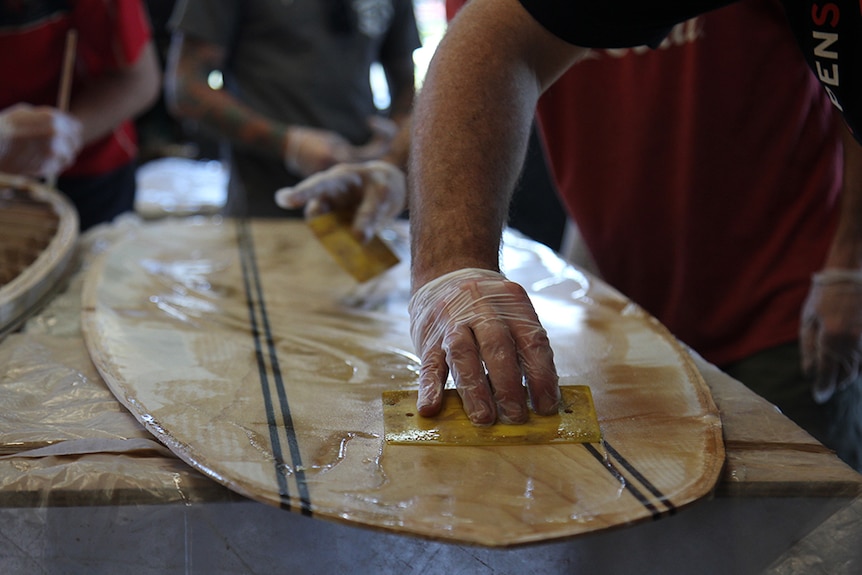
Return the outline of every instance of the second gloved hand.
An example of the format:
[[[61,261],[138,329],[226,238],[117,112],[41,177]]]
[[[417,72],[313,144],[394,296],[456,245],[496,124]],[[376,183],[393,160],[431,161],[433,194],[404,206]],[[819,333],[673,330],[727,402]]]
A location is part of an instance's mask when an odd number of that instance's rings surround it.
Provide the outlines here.
[[[811,287],[802,312],[800,340],[803,366],[803,370],[814,377],[812,392],[817,403],[825,403],[836,391],[844,388],[859,377],[862,364],[862,272],[854,270],[826,270],[814,275]]]
[[[549,415],[557,413],[560,395],[553,357],[548,338],[524,289],[496,272],[483,269],[462,269],[437,278],[418,289],[409,303],[412,341],[421,362],[417,408],[421,416],[434,416],[442,407],[442,392],[450,370],[469,419],[476,425],[491,425],[498,419],[505,423],[524,423],[529,415],[527,403],[528,393],[533,408],[538,414]]]
[[[82,146],[82,128],[80,122],[70,115],[53,108],[45,106],[35,107],[28,104],[17,104],[0,112],[0,171],[22,175],[47,177],[57,175],[72,164]]]
[[[353,225],[354,234],[365,242],[379,229],[394,219],[406,206],[406,182],[404,173],[394,165],[383,161],[371,161],[357,164],[340,164],[307,178],[295,186],[278,190],[275,196],[276,203],[286,209],[305,207],[306,218],[333,211],[345,210],[354,212]]]

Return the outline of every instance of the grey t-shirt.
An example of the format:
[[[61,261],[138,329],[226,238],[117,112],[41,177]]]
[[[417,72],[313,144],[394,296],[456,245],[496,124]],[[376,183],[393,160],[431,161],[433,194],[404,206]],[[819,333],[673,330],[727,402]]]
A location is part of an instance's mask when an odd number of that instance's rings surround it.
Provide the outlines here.
[[[186,0],[178,4],[171,26],[188,36],[220,45],[227,51],[227,62],[223,74],[226,86],[237,98],[257,112],[285,124],[317,127],[337,132],[354,144],[363,144],[371,137],[366,118],[376,113],[369,78],[370,67],[376,61],[384,65],[410,57],[420,43],[411,0]],[[231,215],[268,216],[286,215],[273,201],[275,189],[295,183],[298,178],[287,171],[277,149],[268,158],[236,147],[231,152],[231,180],[227,211]],[[349,33],[341,30],[346,17],[352,22]]]

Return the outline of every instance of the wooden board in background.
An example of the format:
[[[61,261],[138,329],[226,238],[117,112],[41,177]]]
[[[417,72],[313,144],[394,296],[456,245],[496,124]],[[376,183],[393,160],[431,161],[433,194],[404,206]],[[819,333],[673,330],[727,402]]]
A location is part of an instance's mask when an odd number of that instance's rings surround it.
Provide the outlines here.
[[[334,263],[301,221],[193,221],[150,225],[115,246],[89,271],[83,297],[82,324],[87,345],[95,364],[116,396],[146,428],[189,464],[244,496],[316,517],[446,541],[493,546],[508,546],[574,536],[654,518],[676,511],[711,492],[724,462],[720,419],[706,386],[690,357],[661,325],[609,287],[567,266],[540,245],[509,237],[504,253],[506,274],[528,288],[553,344],[562,384],[590,386],[604,439],[602,443],[479,447],[388,445],[384,442],[381,393],[390,389],[415,389],[418,366],[410,341],[406,309],[408,286],[405,261],[369,286],[359,286]]]
[[[0,173],[0,339],[17,327],[47,301],[69,271],[78,237],[78,216],[71,202],[55,190],[24,177]]]

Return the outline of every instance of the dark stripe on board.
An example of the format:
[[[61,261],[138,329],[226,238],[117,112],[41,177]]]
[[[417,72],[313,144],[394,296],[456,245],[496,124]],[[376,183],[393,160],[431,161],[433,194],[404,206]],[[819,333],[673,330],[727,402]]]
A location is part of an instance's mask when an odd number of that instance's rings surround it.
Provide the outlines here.
[[[648,499],[642,492],[616,470],[613,466],[608,464],[604,455],[597,450],[592,444],[588,443],[582,444],[585,448],[611,475],[624,486],[624,488],[628,491],[651,513],[654,520],[661,518],[661,513]]]
[[[237,223],[242,272],[255,348],[274,456],[279,493],[284,501],[289,501],[289,493],[283,467],[285,463],[278,434],[279,427],[277,423],[266,369],[267,357],[272,371],[292,462],[293,472],[297,482],[302,514],[311,516],[311,504],[299,448],[276,351],[265,303],[255,256],[254,246],[247,220],[242,219]],[[262,332],[259,327],[257,317],[260,313]],[[265,340],[266,348],[265,352],[261,340]]]
[[[676,509],[672,502],[637,469],[614,448],[608,442],[602,442],[608,452],[638,481],[655,497],[662,503],[671,514],[675,513]]]

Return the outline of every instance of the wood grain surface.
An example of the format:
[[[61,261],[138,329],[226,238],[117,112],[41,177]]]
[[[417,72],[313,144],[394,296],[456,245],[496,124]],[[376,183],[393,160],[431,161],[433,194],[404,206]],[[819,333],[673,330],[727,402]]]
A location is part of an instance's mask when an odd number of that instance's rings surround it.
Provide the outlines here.
[[[528,289],[553,345],[562,384],[590,386],[603,437],[602,443],[475,447],[387,445],[384,440],[381,395],[386,390],[415,389],[418,366],[410,342],[406,305],[409,288],[406,261],[368,285],[359,286],[330,258],[301,221],[197,221],[151,224],[119,243],[90,268],[84,286],[82,318],[84,337],[93,361],[115,395],[145,427],[187,463],[242,495],[312,516],[440,540],[492,546],[508,546],[573,536],[660,517],[674,512],[712,492],[725,460],[720,419],[709,391],[689,354],[654,319],[604,284],[573,269],[537,244],[508,236],[503,253],[505,273]]]

